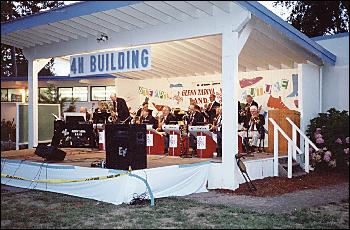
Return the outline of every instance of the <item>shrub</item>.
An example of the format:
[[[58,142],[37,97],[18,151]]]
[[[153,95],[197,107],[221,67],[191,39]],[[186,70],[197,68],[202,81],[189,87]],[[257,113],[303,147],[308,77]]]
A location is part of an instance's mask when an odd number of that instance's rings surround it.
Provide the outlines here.
[[[349,116],[348,111],[344,110],[340,112],[334,108],[330,108],[326,113],[319,113],[319,116],[311,120],[306,131],[307,136],[313,141],[320,150],[316,152],[310,151],[310,155],[311,163],[314,167],[320,169],[324,169],[328,167],[335,167],[341,169],[348,168],[349,164]]]

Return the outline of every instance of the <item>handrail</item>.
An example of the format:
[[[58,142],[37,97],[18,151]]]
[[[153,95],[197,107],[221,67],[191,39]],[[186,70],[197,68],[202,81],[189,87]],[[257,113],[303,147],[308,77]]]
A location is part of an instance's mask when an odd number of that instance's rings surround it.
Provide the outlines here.
[[[302,153],[302,152],[298,146],[297,146],[295,141],[291,140],[289,137],[281,128],[272,118],[269,118],[270,122],[273,124],[274,128],[274,161],[273,165],[274,169],[274,176],[278,176],[278,146],[279,144],[278,132],[280,132],[288,142],[288,174],[288,178],[292,178],[292,164],[293,152],[298,151],[301,155]]]
[[[308,137],[304,134],[292,120],[288,117],[286,117],[287,121],[298,131],[300,135],[304,137],[315,150],[318,151],[319,149]]]
[[[285,138],[285,140],[286,138],[288,142],[292,142],[293,144],[293,148],[294,146],[299,154],[302,154],[302,151],[300,149],[289,137],[280,127],[272,118],[269,118],[270,121],[274,126],[275,127],[278,129]]]

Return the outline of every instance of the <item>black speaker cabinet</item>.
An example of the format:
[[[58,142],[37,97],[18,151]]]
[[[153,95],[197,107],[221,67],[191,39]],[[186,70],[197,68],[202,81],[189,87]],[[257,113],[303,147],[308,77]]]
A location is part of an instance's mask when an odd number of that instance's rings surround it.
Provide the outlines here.
[[[132,170],[143,169],[147,168],[146,141],[146,125],[112,124],[106,124],[105,135],[106,144],[106,166],[107,168],[123,170],[128,170],[131,165]]]

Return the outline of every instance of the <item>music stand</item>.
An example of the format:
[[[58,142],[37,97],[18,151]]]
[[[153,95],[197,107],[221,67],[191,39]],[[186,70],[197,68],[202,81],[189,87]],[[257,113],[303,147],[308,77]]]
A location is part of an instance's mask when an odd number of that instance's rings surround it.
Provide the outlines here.
[[[196,137],[197,143],[197,150],[201,151],[200,152],[200,158],[204,157],[203,156],[203,151],[206,151],[207,148],[209,143],[208,144],[209,140],[207,140],[206,136],[212,137],[212,134],[209,128],[209,125],[205,125],[207,126],[189,126],[189,133]],[[200,144],[201,143],[203,144]]]
[[[66,122],[67,123],[75,122],[86,121],[86,113],[69,112],[65,112],[64,115],[64,119]]]
[[[162,129],[168,134],[170,135],[169,138],[169,148],[171,148],[173,157],[175,154],[175,149],[176,147],[177,149],[179,140],[178,139],[178,135],[180,135],[180,130],[179,125],[162,125]]]

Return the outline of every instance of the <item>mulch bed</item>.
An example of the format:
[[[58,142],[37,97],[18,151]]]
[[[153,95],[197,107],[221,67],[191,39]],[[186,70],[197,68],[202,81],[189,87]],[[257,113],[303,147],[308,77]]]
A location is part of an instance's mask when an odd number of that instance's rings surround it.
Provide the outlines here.
[[[311,172],[310,174],[296,177],[289,179],[286,177],[269,177],[262,179],[252,181],[258,190],[254,192],[250,192],[246,183],[240,185],[235,191],[223,189],[217,189],[213,191],[221,193],[236,195],[246,195],[251,196],[266,197],[280,195],[301,190],[312,189],[317,189],[326,186],[334,185],[349,182],[349,172],[328,171],[326,172]]]

